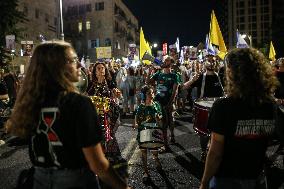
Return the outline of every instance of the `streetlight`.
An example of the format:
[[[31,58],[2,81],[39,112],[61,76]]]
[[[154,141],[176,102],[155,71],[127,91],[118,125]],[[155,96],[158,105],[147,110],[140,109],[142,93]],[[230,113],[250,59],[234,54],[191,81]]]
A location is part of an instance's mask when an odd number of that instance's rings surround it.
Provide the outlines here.
[[[252,47],[252,36],[247,34],[244,34],[240,36],[244,39],[247,38],[249,39],[249,46]]]
[[[157,54],[158,53],[154,52],[155,49],[155,52],[158,46],[158,45],[155,41],[150,47],[152,50],[153,55]]]
[[[60,36],[61,40],[65,41],[64,40],[64,36],[63,27],[63,20],[62,5],[62,0],[59,0],[60,8],[60,24],[61,28],[60,26],[61,31]]]

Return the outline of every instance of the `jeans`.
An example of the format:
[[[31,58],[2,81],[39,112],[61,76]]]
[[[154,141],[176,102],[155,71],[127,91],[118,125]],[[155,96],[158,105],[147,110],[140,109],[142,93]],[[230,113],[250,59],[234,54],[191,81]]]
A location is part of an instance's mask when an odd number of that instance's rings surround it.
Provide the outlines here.
[[[79,169],[75,170],[69,169],[59,169],[47,168],[35,167],[34,182],[34,184],[33,189],[100,189],[96,175],[90,170],[86,169]]]
[[[210,181],[209,185],[209,189],[265,189],[265,187],[264,186],[260,186],[258,182],[258,179],[241,179],[227,178],[213,177]]]

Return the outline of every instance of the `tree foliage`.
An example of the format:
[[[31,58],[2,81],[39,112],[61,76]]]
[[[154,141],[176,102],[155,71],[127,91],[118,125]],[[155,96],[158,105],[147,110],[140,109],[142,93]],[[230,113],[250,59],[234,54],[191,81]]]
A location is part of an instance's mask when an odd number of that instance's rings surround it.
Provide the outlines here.
[[[8,35],[15,35],[16,37],[16,41],[20,39],[21,38],[20,34],[22,30],[21,29],[17,27],[17,22],[18,23],[24,20],[24,16],[23,12],[22,12],[17,9],[18,5],[18,0],[1,0],[0,3],[0,65],[1,67],[7,65],[7,64],[10,60],[10,52],[6,49],[6,45],[5,36]]]

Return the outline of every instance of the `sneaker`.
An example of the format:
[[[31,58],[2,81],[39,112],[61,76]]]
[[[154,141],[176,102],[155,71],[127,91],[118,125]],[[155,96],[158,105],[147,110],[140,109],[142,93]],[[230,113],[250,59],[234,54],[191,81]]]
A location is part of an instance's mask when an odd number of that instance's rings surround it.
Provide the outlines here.
[[[145,173],[144,172],[142,179],[143,183],[146,183],[150,181],[150,177],[149,174]]]

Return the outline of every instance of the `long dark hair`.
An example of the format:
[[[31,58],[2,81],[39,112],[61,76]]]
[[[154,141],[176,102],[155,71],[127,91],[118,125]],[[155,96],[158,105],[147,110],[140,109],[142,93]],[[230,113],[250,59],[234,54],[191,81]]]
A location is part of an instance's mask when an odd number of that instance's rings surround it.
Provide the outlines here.
[[[17,98],[13,112],[10,118],[7,122],[6,127],[8,131],[13,133],[19,136],[24,137],[30,134],[35,127],[38,122],[40,109],[47,95],[51,92],[57,92],[61,91],[72,92],[77,92],[72,82],[68,79],[67,74],[65,67],[68,61],[68,57],[67,56],[69,51],[75,51],[70,44],[65,42],[59,41],[54,41],[52,42],[46,42],[37,46],[35,49],[30,61],[27,72]]]
[[[244,48],[242,49],[234,49],[228,53],[229,54],[225,57],[226,71],[226,89],[229,96],[237,98],[242,98],[255,105],[272,100],[274,91],[278,83],[276,78],[268,61],[262,53],[255,49],[251,48]]]
[[[112,79],[111,75],[105,63],[101,62],[97,62],[94,66],[92,72],[93,82],[97,82],[98,80],[96,76],[96,69],[98,65],[103,65],[105,69],[105,78],[107,82],[110,82]]]

